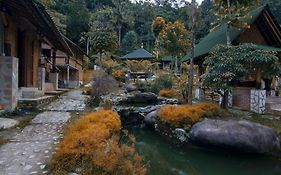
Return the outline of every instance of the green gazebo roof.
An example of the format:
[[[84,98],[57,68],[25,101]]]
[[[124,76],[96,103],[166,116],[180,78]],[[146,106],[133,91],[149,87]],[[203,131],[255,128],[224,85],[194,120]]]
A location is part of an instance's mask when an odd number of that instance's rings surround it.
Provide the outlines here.
[[[135,60],[148,59],[153,59],[154,57],[151,53],[146,50],[142,48],[139,49],[134,51],[120,58],[123,59],[130,59],[134,60],[135,58]]]
[[[225,24],[211,32],[199,42],[200,43],[195,46],[195,54],[194,56],[195,60],[202,56],[203,56],[209,53],[216,45],[221,44],[226,44],[227,42],[226,33],[227,25]],[[253,22],[261,15],[263,11],[267,6],[261,6],[251,12],[252,18],[245,20],[249,24],[255,23]],[[229,34],[230,32],[230,37],[231,41],[233,41],[245,30],[243,29],[239,29],[231,28]],[[266,46],[256,45],[257,48],[271,50],[276,51],[280,51],[280,48],[276,48],[268,46]],[[190,53],[184,57],[181,61],[186,61],[190,59],[191,55]]]

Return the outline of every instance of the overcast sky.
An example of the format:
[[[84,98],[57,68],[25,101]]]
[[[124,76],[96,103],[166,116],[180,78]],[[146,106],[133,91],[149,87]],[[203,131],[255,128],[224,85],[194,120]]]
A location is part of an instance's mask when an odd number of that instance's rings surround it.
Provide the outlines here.
[[[202,4],[200,3],[204,0],[196,0],[197,3]],[[139,1],[137,0],[130,0],[133,2]],[[186,0],[190,2],[192,1],[190,0]],[[152,3],[154,0],[151,0]]]

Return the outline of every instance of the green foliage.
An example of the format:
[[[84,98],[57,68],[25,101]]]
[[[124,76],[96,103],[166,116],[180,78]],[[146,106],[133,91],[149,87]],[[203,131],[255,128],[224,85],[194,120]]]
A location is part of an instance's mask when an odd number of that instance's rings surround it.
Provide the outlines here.
[[[90,41],[91,51],[93,54],[98,53],[110,52],[114,51],[117,47],[117,36],[115,31],[114,30],[114,16],[113,9],[111,8],[106,8],[98,11],[94,14],[92,16],[89,23],[90,29],[87,35]]]
[[[204,63],[208,67],[208,71],[203,75],[203,79],[204,85],[209,87],[212,90],[221,94],[222,94],[222,91],[231,90],[230,82],[233,80],[238,80],[242,77],[246,75],[248,71],[258,69],[262,69],[262,75],[266,78],[281,74],[280,73],[281,69],[280,63],[278,61],[278,57],[275,56],[275,52],[257,49],[254,45],[250,44],[246,44],[242,45],[236,46],[231,46],[219,45],[213,49],[211,53],[207,58]]]
[[[189,23],[188,17],[190,13],[190,4],[172,0],[159,0],[155,3],[147,0],[143,1],[138,1],[135,3],[129,0],[53,0],[37,0],[43,3],[47,8],[48,12],[52,17],[59,30],[76,43],[80,42],[80,46],[86,51],[87,36],[89,31],[91,34],[92,21],[93,16],[104,16],[105,14],[105,18],[109,19],[112,26],[110,29],[118,34],[119,39],[124,38],[128,31],[135,31],[140,38],[140,42],[144,44],[145,48],[151,51],[154,47],[155,37],[151,28],[153,20],[158,16],[162,16],[168,22],[173,22],[179,19],[184,22],[184,26],[188,29]],[[198,26],[198,35],[201,35],[201,28],[204,28],[204,31],[208,31],[208,25],[205,29],[204,25],[206,20],[201,20],[201,16],[199,14],[197,20],[201,22]],[[108,11],[109,8],[110,13],[106,13],[100,14],[102,10]],[[98,21],[104,21],[106,20],[98,19]],[[206,8],[205,13],[210,9]],[[111,17],[106,16],[110,14]]]
[[[259,4],[259,0],[214,0],[214,3],[218,6],[215,15],[217,18],[216,24],[217,26],[215,28],[225,24],[227,24],[227,32],[226,30],[227,44],[229,45],[231,44],[230,35],[229,31],[231,27],[237,28],[248,27],[248,23],[245,23],[245,18],[251,18],[250,11],[251,9]]]
[[[204,63],[208,68],[207,72],[203,75],[203,79],[204,85],[208,87],[212,90],[221,94],[224,93],[221,91],[230,90],[231,88],[230,83],[233,79],[234,80],[238,79],[244,76],[247,72],[246,68],[243,65],[239,60],[240,60],[241,53],[237,50],[240,47],[231,46],[219,45],[213,49],[211,53],[207,58]]]
[[[150,87],[150,91],[155,93],[157,94],[161,91],[159,90],[166,89],[172,89],[173,85],[173,79],[171,75],[167,74],[161,74],[154,80],[153,80]]]
[[[157,38],[160,33],[164,28],[166,24],[166,23],[163,17],[157,17],[153,20],[152,25],[152,30],[155,36],[156,36]]]
[[[138,36],[136,32],[134,31],[129,31],[124,37],[122,41],[122,50],[124,54],[126,54],[133,51],[139,47],[140,45],[138,41]]]
[[[175,23],[168,23],[162,31],[161,30],[160,36],[163,42],[164,47],[166,51],[170,54],[174,56],[181,56],[186,54],[190,46],[189,33],[185,27],[182,22],[178,21],[173,22]]]
[[[198,29],[196,33],[196,41],[198,41],[209,33],[212,26],[212,24],[216,19],[213,13],[213,12],[215,9],[214,4],[212,0],[204,0],[199,7],[200,15],[196,18],[198,22],[199,20],[199,25],[197,25],[197,29]]]
[[[70,0],[66,5],[66,32],[67,36],[75,42],[78,43],[81,33],[88,31],[89,28],[88,23],[90,16],[88,9],[87,10],[85,1],[75,0]]]

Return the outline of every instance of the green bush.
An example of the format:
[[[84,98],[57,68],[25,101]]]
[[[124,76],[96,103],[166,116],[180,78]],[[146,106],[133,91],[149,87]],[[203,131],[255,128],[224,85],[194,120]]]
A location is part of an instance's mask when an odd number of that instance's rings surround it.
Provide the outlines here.
[[[163,74],[159,75],[156,79],[152,81],[150,89],[150,91],[155,93],[157,94],[161,91],[159,90],[166,89],[172,89],[173,85],[173,79],[171,75],[167,74]]]

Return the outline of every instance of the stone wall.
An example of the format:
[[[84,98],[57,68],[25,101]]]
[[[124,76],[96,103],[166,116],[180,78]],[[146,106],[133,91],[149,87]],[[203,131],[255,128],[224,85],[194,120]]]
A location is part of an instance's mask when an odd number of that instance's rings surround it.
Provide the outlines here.
[[[0,103],[3,107],[4,109],[12,111],[13,110],[17,107],[18,97],[18,58],[12,57],[0,57],[0,82],[1,80],[0,87]]]
[[[250,107],[251,111],[258,113],[264,113],[266,109],[266,90],[251,90],[251,98],[250,96],[251,101],[249,102],[251,102]]]

